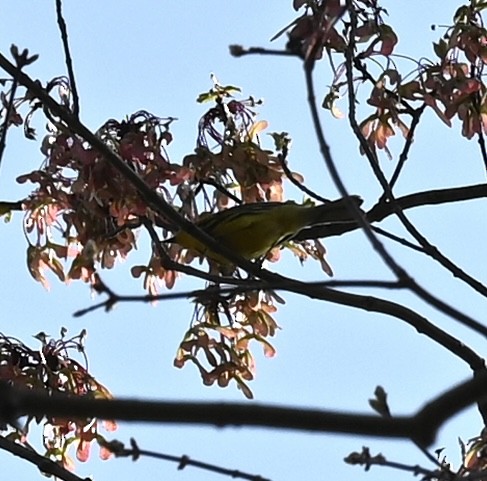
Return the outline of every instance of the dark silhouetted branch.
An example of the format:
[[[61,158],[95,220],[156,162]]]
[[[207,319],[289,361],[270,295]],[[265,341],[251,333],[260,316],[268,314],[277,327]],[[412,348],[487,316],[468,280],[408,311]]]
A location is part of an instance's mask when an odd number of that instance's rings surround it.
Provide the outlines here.
[[[14,77],[12,84],[8,101],[5,111],[5,117],[3,122],[1,126],[0,135],[0,166],[2,161],[6,145],[7,134],[11,119],[11,115],[13,110],[13,105],[18,85],[17,79]]]
[[[402,150],[399,156],[398,162],[396,167],[390,180],[390,185],[392,189],[397,181],[407,160],[410,149],[414,139],[414,135],[416,130],[418,126],[422,115],[426,107],[426,104],[424,104],[412,112],[412,119],[410,127]]]
[[[160,301],[183,299],[191,299],[205,303],[210,299],[216,297],[222,297],[229,298],[247,292],[263,290],[279,290],[283,287],[281,282],[274,285],[270,283],[253,280],[242,280],[240,285],[229,287],[223,287],[219,284],[213,284],[203,289],[179,292],[173,292],[154,295],[125,295],[117,294],[102,281],[98,275],[95,287],[96,291],[107,296],[106,300],[89,307],[74,312],[72,316],[80,317],[94,311],[101,309],[108,311],[118,303],[135,302],[150,303]],[[373,288],[400,289],[405,287],[394,281],[357,280],[345,281],[332,281],[311,282],[307,284],[313,287],[340,287]]]
[[[332,411],[252,404],[230,403],[166,402],[159,401],[128,400],[113,400],[78,398],[56,395],[48,395],[44,392],[10,387],[4,383],[0,385],[0,412],[2,422],[11,422],[23,415],[64,417],[69,419],[86,418],[139,422],[210,425],[218,427],[237,426],[271,428],[312,432],[327,432],[397,438],[408,438],[425,448],[434,442],[438,429],[450,418],[473,403],[487,398],[487,375],[484,369],[475,377],[445,392],[428,403],[413,416],[399,416],[391,418]]]
[[[395,201],[400,207],[403,210],[431,205],[437,205],[484,198],[487,197],[487,184],[478,184],[469,186],[432,190],[410,194],[402,197],[396,198]],[[358,228],[358,224],[347,223],[349,224],[339,224],[318,226],[301,231],[295,238],[297,240],[303,240],[335,236],[354,230]],[[366,215],[369,222],[380,222],[394,213],[393,205],[389,202],[385,202],[382,200],[369,210]]]
[[[68,73],[69,82],[73,98],[73,114],[77,117],[79,117],[79,96],[76,83],[72,59],[69,46],[67,28],[62,12],[62,0],[56,0],[56,12],[58,25],[60,30],[64,53],[65,55],[65,60]]]
[[[57,463],[37,453],[33,450],[23,446],[0,435],[0,448],[35,465],[43,474],[52,475],[59,479],[66,481],[88,481],[77,476],[71,472],[65,469]]]
[[[182,470],[188,467],[195,467],[207,471],[232,477],[233,478],[244,479],[250,481],[271,481],[259,475],[253,475],[239,470],[224,468],[217,465],[195,460],[186,455],[177,456],[141,449],[139,447],[133,438],[130,441],[131,445],[131,449],[126,448],[118,441],[113,441],[105,444],[105,446],[114,453],[116,457],[131,457],[134,461],[138,459],[142,456],[178,463],[178,470]]]

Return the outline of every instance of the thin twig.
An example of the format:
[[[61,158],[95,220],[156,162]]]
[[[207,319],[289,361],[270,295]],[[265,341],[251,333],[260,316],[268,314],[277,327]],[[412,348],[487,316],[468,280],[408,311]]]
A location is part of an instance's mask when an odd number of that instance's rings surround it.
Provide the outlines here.
[[[400,175],[408,157],[409,152],[414,139],[414,134],[419,124],[422,115],[426,107],[426,104],[423,104],[422,106],[415,110],[413,116],[412,114],[412,119],[405,143],[399,157],[397,165],[389,183],[392,190]]]
[[[305,185],[299,182],[294,176],[287,164],[287,160],[288,150],[285,146],[282,153],[277,156],[283,170],[287,177],[289,181],[305,194],[314,199],[324,203],[329,202],[329,199],[324,198],[310,189]]]
[[[440,467],[442,466],[442,463],[438,460],[439,459],[429,452],[427,448],[415,443],[417,448],[419,449],[428,460],[437,466]]]
[[[424,253],[423,248],[405,239],[398,236],[379,227],[373,226],[371,227],[375,232],[400,244],[411,249],[419,252]]]
[[[104,301],[83,309],[78,310],[73,313],[73,317],[79,317],[100,309],[107,311],[114,307],[115,304],[127,302],[136,302],[149,303],[172,300],[185,299],[190,299],[199,300],[211,298],[216,296],[223,297],[231,297],[248,292],[264,290],[278,290],[282,289],[282,282],[274,284],[268,282],[258,281],[250,279],[237,286],[231,287],[222,287],[218,284],[212,285],[204,289],[197,290],[150,295],[125,295],[117,294],[105,284],[100,281],[102,280],[97,281],[96,289],[98,293],[107,295],[107,299]],[[405,288],[396,281],[356,280],[349,281],[332,281],[310,282],[307,284],[313,287],[333,287],[399,289]]]
[[[253,47],[245,48],[240,45],[230,45],[229,48],[231,55],[235,57],[241,57],[247,55],[253,55],[257,54],[262,55],[278,56],[295,57],[300,58],[296,53],[289,50],[266,49],[261,47]]]
[[[482,158],[483,159],[485,172],[487,172],[487,151],[485,141],[485,137],[482,130],[479,130],[478,137],[478,141]]]
[[[130,457],[135,461],[141,456],[173,462],[178,464],[178,470],[182,470],[189,466],[195,467],[204,470],[236,478],[243,479],[250,481],[270,481],[270,479],[257,475],[253,475],[239,470],[224,468],[217,465],[195,460],[186,455],[178,456],[171,455],[148,450],[140,449],[133,438],[131,442],[132,449],[128,449],[124,447],[120,447],[118,441],[112,442],[107,444],[107,448],[113,451],[116,457]],[[110,449],[113,445],[114,449]]]
[[[484,165],[484,173],[487,173],[487,152],[484,133],[482,128],[479,128],[477,136],[481,154]],[[480,92],[478,92],[473,95],[473,104],[477,114],[480,119],[482,115],[482,111],[483,107],[482,106],[483,101]],[[475,73],[476,68],[472,64],[470,73],[473,78],[477,76],[476,71]],[[480,77],[482,75],[478,75]]]
[[[18,86],[18,79],[14,76],[11,87],[10,94],[5,114],[5,118],[1,127],[0,146],[0,166],[2,161],[6,145],[6,140],[11,114],[13,110],[13,106],[17,88]]]
[[[408,465],[392,461],[388,461],[382,454],[374,455],[370,454],[369,448],[363,447],[362,452],[354,452],[349,454],[344,460],[347,464],[364,466],[367,472],[371,466],[380,466],[389,467],[395,469],[414,473],[416,475],[422,474],[424,479],[441,479],[438,469],[433,471],[422,467],[418,465]],[[454,473],[448,471],[453,479]],[[443,469],[441,473],[446,474],[446,473]]]
[[[227,189],[212,179],[205,179],[200,181],[200,184],[204,184],[212,186],[214,188],[224,195],[232,200],[237,204],[241,204],[242,200]]]
[[[74,72],[72,59],[69,46],[67,28],[62,12],[62,0],[56,0],[56,8],[57,20],[59,27],[65,56],[65,60],[68,73],[69,81],[73,97],[73,112],[74,116],[79,117],[79,97]]]
[[[404,471],[411,472],[415,475],[424,475],[423,479],[432,479],[435,475],[438,476],[438,470],[430,470],[422,467],[418,465],[407,465],[403,463],[385,460],[384,462],[372,463],[386,467]]]

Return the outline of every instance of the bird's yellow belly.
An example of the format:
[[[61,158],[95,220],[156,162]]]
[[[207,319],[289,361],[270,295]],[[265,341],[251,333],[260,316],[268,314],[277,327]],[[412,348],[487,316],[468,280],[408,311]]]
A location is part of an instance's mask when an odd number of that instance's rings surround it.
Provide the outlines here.
[[[213,235],[216,240],[232,251],[248,260],[255,259],[263,256],[283,238],[286,233],[273,222],[262,222],[261,216],[249,216],[248,221],[244,226],[240,224],[238,229],[235,229],[229,221],[222,229],[216,229]],[[221,264],[229,264],[230,262],[223,256],[210,250],[207,246],[190,236],[184,232],[180,232],[175,239],[181,246],[194,250],[203,255],[207,256]]]

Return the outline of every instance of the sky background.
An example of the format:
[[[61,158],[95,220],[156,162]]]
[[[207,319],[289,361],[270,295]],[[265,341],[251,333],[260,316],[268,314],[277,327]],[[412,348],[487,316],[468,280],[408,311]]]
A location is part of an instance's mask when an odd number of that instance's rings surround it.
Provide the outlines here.
[[[296,16],[290,1],[274,0],[139,1],[107,0],[100,2],[65,2],[64,8],[81,102],[81,120],[94,131],[109,118],[120,119],[141,109],[179,119],[172,126],[174,141],[168,149],[171,161],[178,162],[195,148],[198,120],[207,108],[195,102],[197,96],[211,87],[210,73],[215,73],[221,84],[239,85],[246,95],[264,99],[259,118],[269,121],[269,132],[287,131],[294,140],[289,160],[291,168],[304,174],[307,186],[330,199],[338,195],[320,157],[307,106],[301,64],[295,59],[252,56],[236,59],[229,56],[228,45],[284,47],[284,37],[270,45],[269,39]],[[392,414],[409,414],[445,389],[469,377],[468,366],[397,319],[283,294],[286,303],[275,315],[282,329],[273,340],[279,355],[267,360],[256,346],[257,378],[251,385],[256,402],[370,413],[367,401],[379,383],[388,391]],[[213,401],[246,401],[234,385],[224,390],[202,386],[197,370],[189,365],[180,371],[172,366],[174,355],[191,317],[193,305],[183,300],[156,305],[122,304],[109,314],[98,312],[74,319],[72,313],[95,302],[88,287],[82,284],[62,285],[51,276],[51,290],[47,293],[27,272],[21,214],[8,224],[0,223],[0,256],[3,309],[0,330],[34,347],[37,341],[30,336],[42,330],[56,337],[63,325],[73,334],[86,327],[90,372],[118,397]],[[425,457],[408,441],[250,429],[121,425],[114,437],[126,443],[133,436],[141,448],[192,458],[278,480],[304,479],[365,480],[412,479],[409,474],[374,467],[369,473],[341,462],[348,453],[369,446],[373,454],[381,452],[390,460],[430,467]],[[417,134],[410,158],[395,192],[399,195],[430,189],[486,182],[485,174],[476,143],[460,137],[458,123],[450,130],[429,112]],[[407,213],[422,233],[470,274],[485,282],[487,257],[480,242],[487,234],[482,208],[483,200],[454,205],[419,208]],[[54,2],[1,1],[0,51],[5,54],[13,43],[41,56],[27,71],[30,76],[45,81],[65,73],[64,56],[56,22]],[[430,29],[431,24],[449,24],[458,2],[441,0],[399,2],[383,1],[400,39],[396,52],[413,57],[433,57],[431,44],[440,34]],[[322,117],[333,155],[349,191],[363,196],[365,210],[372,207],[381,191],[359,151],[346,120],[336,120],[324,111]],[[392,253],[421,285],[480,321],[486,301],[419,254],[404,250],[386,242]],[[98,461],[96,448],[88,464],[77,463],[77,474],[101,479],[135,479],[214,480],[223,477],[190,468],[178,473],[175,465],[149,459]],[[336,279],[393,279],[359,231],[325,241]],[[14,178],[39,167],[43,159],[38,143],[24,140],[20,129],[11,130],[0,172],[0,200],[17,200],[28,194],[28,185],[17,185]],[[361,291],[407,304],[482,354],[486,341],[405,292]],[[467,410],[446,425],[434,447],[446,447],[445,453],[456,467],[460,460],[457,438],[467,439],[478,434],[482,424],[475,409]],[[148,261],[148,240],[141,236],[137,253],[102,278],[119,293],[142,293],[142,286],[127,275],[131,265]],[[324,280],[324,272],[310,262],[303,267],[288,253],[270,269],[304,280]],[[20,479],[35,479],[37,468],[1,452],[2,472]],[[316,89],[324,94],[331,81],[330,73],[321,63],[316,72]],[[181,278],[175,290],[203,287],[199,282]],[[392,218],[380,226],[404,233]],[[301,202],[302,194],[286,186],[287,196]],[[382,158],[382,168],[391,173],[396,162]],[[414,63],[399,59],[403,67],[413,71]],[[271,139],[262,135],[263,146],[272,147]],[[43,120],[36,122],[42,139]],[[391,145],[400,150],[400,136]]]

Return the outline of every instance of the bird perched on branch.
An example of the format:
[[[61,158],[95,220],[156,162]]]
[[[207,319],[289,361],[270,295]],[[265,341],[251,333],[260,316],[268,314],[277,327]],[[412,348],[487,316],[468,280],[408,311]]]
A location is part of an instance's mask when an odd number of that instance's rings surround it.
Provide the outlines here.
[[[358,196],[349,196],[348,200],[344,198],[317,206],[306,204],[297,204],[293,202],[267,202],[244,204],[213,214],[204,215],[195,223],[198,227],[226,247],[247,260],[256,259],[265,255],[272,249],[291,239],[304,229],[310,227],[327,224],[346,223],[355,221],[353,213],[348,209],[348,202],[359,208],[363,200]],[[193,250],[212,259],[222,265],[228,265],[232,263],[221,254],[213,251],[204,244],[185,231],[181,230],[173,237],[164,242],[176,243],[185,248]]]

